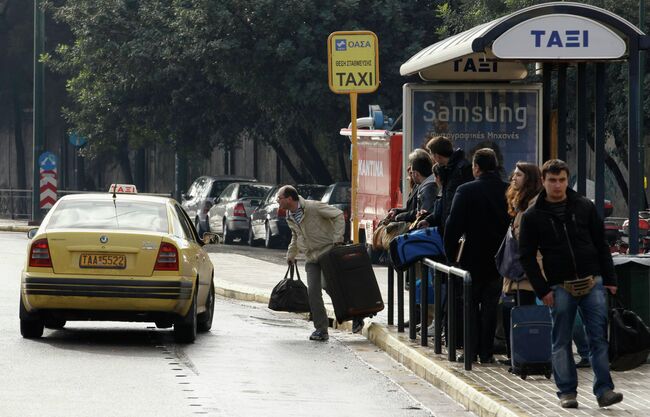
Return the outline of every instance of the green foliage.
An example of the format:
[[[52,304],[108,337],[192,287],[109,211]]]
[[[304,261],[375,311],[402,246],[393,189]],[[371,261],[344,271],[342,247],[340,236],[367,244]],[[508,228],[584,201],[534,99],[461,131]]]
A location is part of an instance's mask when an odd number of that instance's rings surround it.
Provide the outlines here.
[[[349,103],[345,96],[336,96],[327,87],[327,37],[332,31],[362,29],[375,31],[379,37],[381,86],[377,94],[362,96],[359,115],[365,115],[363,105],[377,102],[396,117],[401,111],[401,86],[404,81],[399,74],[399,66],[420,49],[436,41],[434,30],[439,21],[435,14],[435,0],[337,0],[333,1],[271,0],[69,0],[49,3],[48,8],[58,20],[69,25],[74,35],[74,43],[58,47],[56,55],[47,57],[48,65],[69,75],[68,88],[75,104],[64,111],[66,118],[77,131],[86,136],[95,151],[158,141],[169,142],[187,153],[208,146],[235,146],[238,137],[254,136],[275,144],[290,144],[304,160],[314,179],[325,181],[332,179],[327,171],[335,155],[320,156],[328,146],[322,141],[341,141],[338,130],[349,123]]]

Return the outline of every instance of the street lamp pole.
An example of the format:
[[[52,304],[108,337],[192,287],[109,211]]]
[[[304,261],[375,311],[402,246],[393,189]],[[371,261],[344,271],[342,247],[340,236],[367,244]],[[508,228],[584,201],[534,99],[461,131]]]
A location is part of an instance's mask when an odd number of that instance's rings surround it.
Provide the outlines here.
[[[646,162],[645,158],[646,148],[646,141],[644,131],[644,112],[642,103],[644,102],[643,96],[645,81],[646,50],[641,50],[639,55],[639,67],[640,93],[640,100],[641,104],[640,111],[641,115],[639,122],[640,154],[640,162],[641,171],[640,180],[641,194],[640,192],[641,199],[639,207],[646,209],[645,205],[647,200],[646,193]],[[639,0],[639,29],[645,33],[645,0]]]
[[[44,13],[41,6],[41,0],[34,0],[34,60],[33,103],[33,182],[32,205],[32,213],[31,220],[34,224],[38,224],[42,217],[40,207],[40,173],[38,161],[39,155],[43,152],[44,136],[44,73],[43,64],[40,60],[40,57],[44,51]]]

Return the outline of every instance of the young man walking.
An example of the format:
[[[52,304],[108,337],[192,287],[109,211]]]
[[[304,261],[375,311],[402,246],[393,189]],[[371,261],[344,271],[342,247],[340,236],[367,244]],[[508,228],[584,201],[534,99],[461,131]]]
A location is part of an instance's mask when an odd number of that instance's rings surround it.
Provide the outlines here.
[[[322,296],[321,277],[321,267],[318,261],[319,256],[330,250],[334,245],[342,244],[345,227],[343,212],[337,208],[318,201],[306,200],[300,196],[294,187],[286,185],[279,190],[277,199],[280,208],[287,210],[287,221],[292,233],[291,241],[288,247],[287,256],[287,264],[293,264],[300,250],[305,253],[306,261],[305,267],[307,276],[309,303],[315,330],[310,336],[310,340],[325,341],[329,340],[328,329],[328,319]],[[353,332],[357,333],[362,330],[364,323],[362,319],[354,319],[353,324]]]
[[[615,392],[609,369],[607,333],[607,307],[606,288],[615,294],[618,287],[610,252],[605,240],[603,220],[598,216],[593,203],[568,187],[569,169],[565,162],[556,159],[547,161],[542,168],[543,189],[536,201],[523,215],[520,230],[519,242],[521,263],[537,295],[551,310],[553,324],[552,333],[552,355],[553,371],[561,406],[565,408],[577,408],[577,374],[572,352],[572,333],[577,309],[579,309],[587,332],[591,365],[594,373],[593,391],[601,408],[622,402],[623,394]],[[541,251],[545,280],[542,275],[537,259],[537,250]]]

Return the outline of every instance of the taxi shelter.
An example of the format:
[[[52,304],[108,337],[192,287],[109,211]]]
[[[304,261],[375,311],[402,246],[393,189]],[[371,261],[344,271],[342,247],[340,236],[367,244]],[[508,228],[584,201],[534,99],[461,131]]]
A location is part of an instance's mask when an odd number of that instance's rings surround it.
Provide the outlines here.
[[[604,210],[605,128],[605,113],[607,92],[605,66],[608,62],[628,61],[628,206],[630,219],[637,219],[643,191],[640,150],[641,108],[640,51],[650,49],[650,38],[628,21],[604,9],[585,4],[569,2],[551,2],[532,6],[475,27],[429,46],[416,54],[401,66],[400,73],[404,76],[419,74],[424,81],[438,81],[451,79],[449,73],[461,71],[469,63],[473,81],[523,79],[527,74],[522,64],[541,63],[543,70],[542,105],[542,156],[544,160],[556,155],[561,159],[566,159],[567,81],[567,66],[576,66],[576,159],[577,189],[581,194],[586,194],[588,116],[592,103],[587,102],[588,63],[594,63],[596,89],[594,94],[595,108],[594,132],[595,174],[595,203],[602,217]],[[551,141],[551,83],[554,74],[557,78],[557,148]],[[638,253],[638,222],[631,221],[629,233],[630,253]],[[505,69],[499,73],[496,64]]]

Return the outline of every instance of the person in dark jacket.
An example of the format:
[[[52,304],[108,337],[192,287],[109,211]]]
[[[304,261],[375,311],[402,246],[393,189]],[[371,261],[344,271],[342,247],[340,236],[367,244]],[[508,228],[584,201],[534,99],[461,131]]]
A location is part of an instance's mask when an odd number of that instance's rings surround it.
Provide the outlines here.
[[[439,164],[434,164],[433,169],[433,177],[437,185],[438,193],[433,204],[431,211],[427,217],[429,220],[427,227],[440,227],[442,222],[442,184],[440,176],[440,172],[441,168]],[[422,222],[418,223],[418,224],[418,228]]]
[[[409,166],[411,170],[411,175],[415,184],[417,184],[416,206],[409,211],[403,212],[396,217],[396,220],[410,222],[415,221],[419,212],[432,212],[437,193],[437,186],[435,182],[435,178],[432,174],[432,162],[427,152],[421,149],[417,149],[409,155]]]
[[[493,150],[486,148],[476,151],[473,158],[472,167],[475,180],[459,186],[454,197],[444,234],[445,249],[448,259],[455,259],[459,248],[459,238],[465,234],[465,244],[460,260],[460,266],[472,274],[472,317],[469,323],[472,345],[466,351],[475,361],[477,353],[482,363],[494,363],[493,346],[497,320],[497,308],[502,286],[502,281],[496,268],[494,257],[506,233],[510,220],[507,209],[506,194],[508,184],[502,181],[497,171],[498,167],[496,156]]]
[[[443,234],[446,221],[449,215],[453,199],[457,189],[461,185],[474,179],[471,165],[465,158],[464,150],[458,149],[454,150],[452,142],[448,138],[441,136],[434,136],[427,142],[426,147],[433,161],[440,166],[440,178],[442,185],[442,191],[440,201],[440,214],[438,219],[435,218],[435,213],[432,213],[423,220],[419,222],[418,228],[423,228],[435,225],[436,221],[440,224],[441,234]]]
[[[565,162],[556,159],[547,161],[542,168],[542,182],[544,188],[533,205],[526,210],[522,217],[519,239],[520,257],[521,263],[538,297],[550,308],[553,321],[552,338],[552,355],[553,371],[561,407],[568,408],[577,408],[577,374],[572,352],[572,333],[577,309],[579,309],[587,331],[591,363],[594,374],[593,391],[600,407],[605,407],[622,401],[624,395],[615,392],[609,369],[607,333],[607,313],[606,288],[616,294],[617,281],[610,252],[604,236],[604,224],[591,201],[568,188],[569,168]],[[544,277],[537,261],[537,250],[541,252]]]
[[[389,221],[405,221],[404,218],[412,211],[417,210],[417,193],[418,185],[413,180],[411,166],[407,164],[407,179],[410,186],[410,190],[405,207],[399,208],[391,208],[386,216]]]

